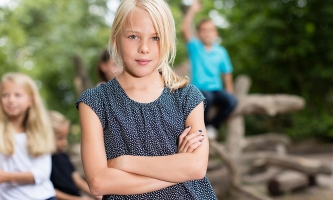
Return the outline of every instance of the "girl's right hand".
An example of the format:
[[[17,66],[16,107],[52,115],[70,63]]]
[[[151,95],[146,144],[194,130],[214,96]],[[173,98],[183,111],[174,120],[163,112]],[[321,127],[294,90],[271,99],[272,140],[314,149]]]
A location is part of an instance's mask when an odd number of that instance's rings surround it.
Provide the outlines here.
[[[191,153],[200,146],[201,146],[202,142],[203,138],[204,140],[204,135],[201,130],[196,131],[198,132],[189,133],[191,129],[191,127],[187,127],[179,137],[178,148],[178,153]]]

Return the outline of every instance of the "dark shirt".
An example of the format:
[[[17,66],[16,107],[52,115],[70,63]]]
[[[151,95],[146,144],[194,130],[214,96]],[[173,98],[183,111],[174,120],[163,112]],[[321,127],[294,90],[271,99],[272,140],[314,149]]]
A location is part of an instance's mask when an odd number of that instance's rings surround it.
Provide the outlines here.
[[[189,85],[171,92],[166,86],[158,99],[148,103],[143,103],[137,102],[129,98],[121,86],[115,77],[115,79],[84,92],[77,101],[77,103],[82,102],[90,106],[99,118],[104,131],[104,140],[107,159],[112,159],[122,155],[149,156],[163,156],[176,154],[178,150],[178,140],[179,136],[184,130],[186,119],[193,109],[205,100],[203,95],[194,85]],[[181,183],[162,189],[148,193],[131,195],[105,195],[102,200],[153,200],[151,199],[166,200],[174,199],[181,200],[213,200],[217,199],[207,176],[201,180],[194,180]]]
[[[62,192],[75,196],[80,196],[79,191],[79,190],[75,184],[73,178],[72,179],[72,174],[75,170],[73,165],[70,160],[67,154],[63,153],[60,153],[52,155],[52,165],[51,180],[54,186],[54,188]]]

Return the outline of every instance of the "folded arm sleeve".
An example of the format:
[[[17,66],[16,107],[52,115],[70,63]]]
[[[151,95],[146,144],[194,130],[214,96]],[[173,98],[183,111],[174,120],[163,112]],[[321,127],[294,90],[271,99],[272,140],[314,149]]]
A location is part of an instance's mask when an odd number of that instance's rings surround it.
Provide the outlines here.
[[[206,105],[206,100],[202,93],[200,92],[198,88],[192,85],[188,85],[186,88],[186,90],[184,92],[183,107],[184,119],[186,120],[188,116],[192,111],[195,108],[203,101],[204,103],[204,109]]]
[[[102,93],[102,86],[100,86],[93,88],[89,89],[82,93],[78,99],[77,100],[75,105],[78,110],[79,108],[78,106],[81,102],[86,104],[95,112],[99,119],[104,130],[105,126],[105,112],[103,100],[101,93]]]
[[[46,180],[50,179],[51,171],[52,166],[51,165],[52,163],[50,154],[46,154],[41,156],[35,158],[34,157],[32,161],[33,163],[33,169],[31,170],[31,174],[32,172],[34,178],[35,184],[39,184]]]

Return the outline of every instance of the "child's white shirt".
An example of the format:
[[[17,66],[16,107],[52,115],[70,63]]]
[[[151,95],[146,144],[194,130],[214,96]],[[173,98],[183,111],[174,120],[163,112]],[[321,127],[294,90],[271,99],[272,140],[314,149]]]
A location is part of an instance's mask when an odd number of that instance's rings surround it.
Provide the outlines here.
[[[55,191],[52,183],[50,180],[51,169],[52,165],[51,156],[50,154],[45,154],[41,156],[36,157],[32,157],[28,154],[27,147],[27,135],[24,133],[15,133],[15,150],[14,154],[10,156],[6,155],[0,153],[0,169],[6,172],[30,172],[34,175],[35,184],[2,183],[0,185],[0,200],[15,200],[19,199],[30,200],[44,200],[49,198],[55,196]]]

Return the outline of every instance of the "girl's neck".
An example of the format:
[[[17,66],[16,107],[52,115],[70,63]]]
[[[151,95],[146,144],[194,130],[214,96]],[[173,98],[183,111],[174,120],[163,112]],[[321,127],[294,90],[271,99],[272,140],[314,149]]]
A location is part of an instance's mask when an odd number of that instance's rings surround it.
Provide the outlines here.
[[[24,118],[26,117],[19,117],[17,118],[13,118],[9,119],[10,122],[14,129],[16,133],[22,133],[26,131],[24,125]]]
[[[124,89],[130,88],[133,89],[143,89],[151,87],[155,87],[153,88],[159,87],[163,88],[164,86],[164,82],[162,77],[158,71],[154,71],[153,73],[148,76],[144,77],[134,77],[124,71],[122,74],[117,77],[118,82],[121,84]]]

